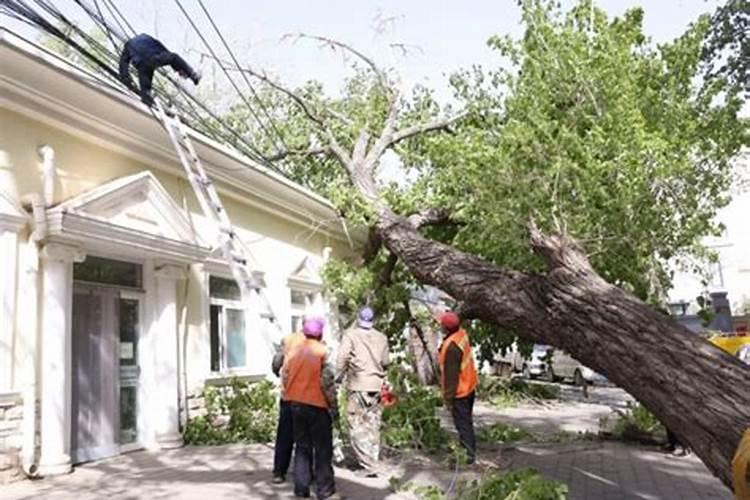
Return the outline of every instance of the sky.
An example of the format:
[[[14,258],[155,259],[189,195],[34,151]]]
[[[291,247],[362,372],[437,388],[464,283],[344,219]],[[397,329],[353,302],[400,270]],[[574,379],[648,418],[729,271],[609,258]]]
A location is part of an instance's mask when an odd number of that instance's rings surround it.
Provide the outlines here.
[[[288,84],[296,85],[310,79],[322,81],[328,90],[338,90],[349,71],[341,55],[321,48],[312,41],[284,39],[284,35],[299,33],[321,35],[346,42],[376,60],[379,65],[395,68],[405,88],[420,82],[436,90],[439,98],[448,98],[447,75],[458,69],[477,64],[490,67],[500,63],[499,55],[486,47],[486,39],[495,34],[521,34],[520,9],[514,0],[202,0],[243,64],[266,70]],[[137,31],[155,34],[171,49],[183,53],[190,62],[211,73],[211,66],[195,50],[206,50],[173,0],[114,0]],[[715,0],[601,0],[596,3],[612,15],[620,15],[629,7],[640,6],[645,9],[645,31],[657,42],[670,40],[679,35],[700,13],[713,11],[719,2]],[[216,50],[221,46],[199,5],[198,0],[180,0]],[[51,0],[75,20],[86,18],[72,0]],[[389,47],[392,43],[403,44],[409,49],[406,55]],[[30,30],[3,19],[3,23],[32,36]],[[574,0],[562,0],[563,6],[570,6]]]

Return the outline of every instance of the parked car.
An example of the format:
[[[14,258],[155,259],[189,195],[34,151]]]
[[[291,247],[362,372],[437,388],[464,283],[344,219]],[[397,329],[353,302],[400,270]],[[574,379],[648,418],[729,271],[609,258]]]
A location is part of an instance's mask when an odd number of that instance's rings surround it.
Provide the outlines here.
[[[537,344],[533,346],[530,356],[526,359],[517,349],[517,345],[513,344],[506,353],[495,358],[496,366],[500,365],[515,372],[521,372],[524,377],[531,379],[537,378],[549,381],[567,379],[578,385],[582,385],[584,380],[589,383],[598,383],[605,382],[606,378],[580,363],[565,352],[546,345]]]

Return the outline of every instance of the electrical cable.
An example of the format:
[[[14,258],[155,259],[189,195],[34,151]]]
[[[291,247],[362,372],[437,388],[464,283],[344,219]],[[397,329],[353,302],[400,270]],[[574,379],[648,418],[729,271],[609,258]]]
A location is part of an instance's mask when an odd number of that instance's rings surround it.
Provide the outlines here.
[[[249,111],[265,134],[270,137],[270,133],[258,115],[253,108],[252,104],[248,100],[239,88],[234,80],[226,69],[219,64],[228,80],[235,90],[240,98],[244,101]],[[174,0],[177,5],[193,29],[211,54],[214,59],[218,61],[219,58],[211,46],[179,0]]]
[[[259,107],[267,119],[270,125],[280,140],[286,151],[290,149],[285,142],[282,134],[275,125],[274,121],[263,104],[262,101],[244,71],[241,71],[241,67],[231,48],[209,12],[206,8],[202,0],[198,0],[199,5],[208,19],[214,30],[222,42],[224,46],[258,104]],[[217,62],[221,67],[221,62],[217,58]]]

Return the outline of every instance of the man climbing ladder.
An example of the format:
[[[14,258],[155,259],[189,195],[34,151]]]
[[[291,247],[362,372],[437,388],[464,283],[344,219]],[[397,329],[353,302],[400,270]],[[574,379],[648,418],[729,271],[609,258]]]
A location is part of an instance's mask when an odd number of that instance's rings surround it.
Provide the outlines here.
[[[201,78],[201,74],[195,70],[179,55],[170,51],[158,40],[146,34],[139,34],[126,42],[121,53],[119,63],[119,74],[122,81],[131,89],[136,89],[129,71],[130,63],[137,69],[139,81],[139,91],[142,102],[149,106],[155,104],[152,95],[152,82],[155,70],[163,66],[171,66],[182,78],[191,79],[196,86]]]

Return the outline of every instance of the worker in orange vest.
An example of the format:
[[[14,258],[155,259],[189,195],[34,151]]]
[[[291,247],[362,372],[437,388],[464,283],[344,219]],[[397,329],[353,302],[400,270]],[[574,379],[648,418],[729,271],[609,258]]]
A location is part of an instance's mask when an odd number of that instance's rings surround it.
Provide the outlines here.
[[[439,319],[445,337],[440,347],[438,359],[441,373],[441,386],[445,407],[451,412],[455,426],[458,432],[460,441],[467,453],[468,463],[473,464],[476,459],[476,442],[473,421],[473,408],[478,377],[467,332],[460,327],[460,319],[456,313],[448,311],[442,314]]]
[[[314,468],[318,499],[332,499],[341,498],[335,491],[335,483],[332,463],[333,453],[332,425],[334,420],[338,420],[338,407],[337,403],[334,370],[327,348],[321,341],[324,325],[323,319],[311,318],[304,321],[303,326],[304,339],[291,347],[285,357],[281,372],[284,399],[290,404],[295,447],[294,460],[294,494],[300,497],[309,497],[312,479],[311,464]]]
[[[274,449],[273,484],[283,483],[290,465],[294,446],[294,439],[291,406],[284,397],[283,388],[279,403],[279,415]],[[272,360],[272,371],[276,376],[280,376],[284,360],[292,348],[304,342],[306,336],[301,332],[295,332],[285,336],[276,351]]]

